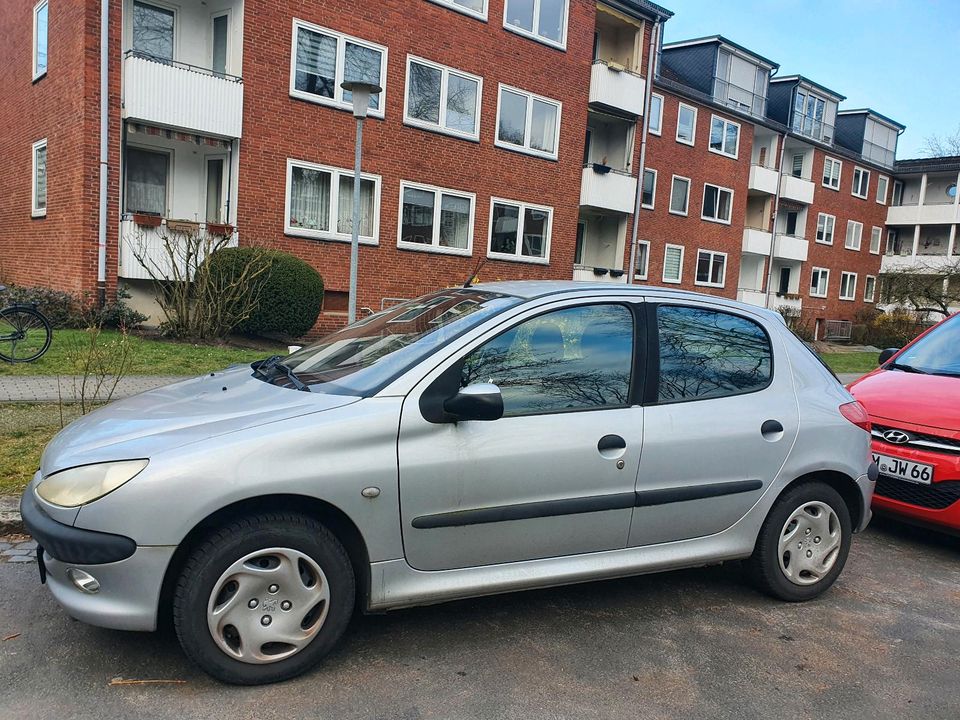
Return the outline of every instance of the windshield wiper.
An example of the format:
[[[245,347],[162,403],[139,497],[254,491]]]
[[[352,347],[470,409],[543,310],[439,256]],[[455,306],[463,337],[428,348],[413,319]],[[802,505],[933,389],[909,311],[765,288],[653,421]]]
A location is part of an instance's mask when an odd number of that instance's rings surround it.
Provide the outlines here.
[[[895,362],[887,365],[887,369],[895,369],[910,373],[925,374],[929,374],[928,372],[914,366],[907,364]]]
[[[283,356],[275,355],[253,364],[255,374],[259,374],[265,378],[269,378],[267,371],[272,370],[278,370],[283,373],[295,388],[300,391],[310,392],[309,387],[302,382],[291,368],[280,362]]]
[[[278,355],[274,355],[267,358],[253,362],[250,366],[254,369],[255,373],[263,377],[268,377],[266,370],[268,370],[275,366],[282,356]]]

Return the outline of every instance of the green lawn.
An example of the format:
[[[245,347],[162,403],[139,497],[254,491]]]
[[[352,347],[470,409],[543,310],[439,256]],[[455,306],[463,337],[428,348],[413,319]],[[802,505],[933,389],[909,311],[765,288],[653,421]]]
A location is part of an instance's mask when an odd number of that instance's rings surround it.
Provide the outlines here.
[[[262,349],[243,348],[226,344],[209,345],[161,340],[131,336],[132,350],[127,375],[196,375],[222,368],[235,363],[245,363],[274,354],[286,354],[286,347],[279,344],[265,343]],[[0,375],[8,376],[27,375],[62,375],[77,374],[70,359],[77,356],[76,348],[81,347],[86,339],[84,330],[55,330],[51,346],[47,353],[35,362],[14,364],[0,363]],[[99,343],[117,342],[120,336],[116,331],[103,331]]]
[[[878,368],[878,353],[870,352],[837,352],[833,353],[822,353],[821,358],[837,373],[866,373]]]
[[[0,495],[19,494],[37,469],[43,448],[61,428],[60,408],[55,404],[34,405],[18,404],[0,405]],[[70,405],[63,408],[63,423],[67,424],[80,415],[78,406]]]

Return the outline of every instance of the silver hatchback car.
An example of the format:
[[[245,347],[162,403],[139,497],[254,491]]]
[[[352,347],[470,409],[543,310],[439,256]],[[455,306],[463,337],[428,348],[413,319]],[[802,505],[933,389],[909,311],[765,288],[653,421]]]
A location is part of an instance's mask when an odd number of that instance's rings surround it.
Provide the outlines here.
[[[40,576],[70,615],[98,626],[148,631],[170,615],[186,654],[211,675],[229,683],[254,684],[290,678],[315,665],[341,638],[355,608],[371,613],[474,596],[745,559],[760,588],[787,601],[807,600],[825,591],[842,571],[853,534],[867,526],[876,473],[869,460],[869,422],[862,408],[774,313],[723,299],[663,289],[561,282],[491,283],[440,291],[371,316],[289,356],[236,367],[115,402],[71,424],[50,443],[21,503],[23,519],[39,545]]]

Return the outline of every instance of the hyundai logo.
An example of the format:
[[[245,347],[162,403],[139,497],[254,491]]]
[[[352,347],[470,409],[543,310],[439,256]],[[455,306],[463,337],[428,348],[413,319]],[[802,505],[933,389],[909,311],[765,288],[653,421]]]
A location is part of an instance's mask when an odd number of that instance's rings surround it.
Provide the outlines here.
[[[886,442],[894,444],[905,444],[911,441],[911,436],[901,430],[889,430],[884,432],[882,436]]]

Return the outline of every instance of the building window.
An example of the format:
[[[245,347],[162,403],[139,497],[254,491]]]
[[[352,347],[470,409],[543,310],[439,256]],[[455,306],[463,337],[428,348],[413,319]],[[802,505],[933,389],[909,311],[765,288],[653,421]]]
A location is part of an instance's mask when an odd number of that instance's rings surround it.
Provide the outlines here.
[[[454,254],[468,255],[472,254],[472,245],[475,199],[474,194],[406,182],[401,182],[401,207],[399,227],[398,247],[410,249],[425,250]]]
[[[125,179],[124,208],[126,212],[146,214],[163,217],[167,215],[167,194],[170,160],[169,153],[129,147],[127,147],[124,171]]]
[[[857,251],[859,251],[861,247],[862,231],[863,225],[859,222],[848,219],[845,243],[845,248]]]
[[[457,11],[483,20],[487,20],[487,0],[430,0],[434,3],[445,6]]]
[[[887,233],[886,252],[888,255],[892,254],[894,255],[899,254],[900,248],[899,233],[897,229],[889,229]]]
[[[903,190],[903,182],[894,179],[891,203],[892,206],[899,206],[902,204]]]
[[[879,227],[872,227],[869,253],[873,254],[880,254],[882,233],[882,229]]]
[[[48,51],[48,0],[43,0],[34,7],[33,14],[33,80],[37,80],[47,73]]]
[[[655,203],[657,171],[652,169],[646,168],[643,174],[642,197],[642,207],[653,210]]]
[[[731,219],[733,196],[733,190],[705,183],[701,218],[706,220],[729,224]]]
[[[33,217],[45,217],[47,210],[47,140],[43,139],[33,144],[32,149],[32,172],[31,213]]]
[[[479,102],[482,95],[482,78],[408,55],[404,118],[406,123],[475,140],[479,140]]]
[[[854,167],[852,194],[857,197],[866,198],[868,193],[869,177],[869,171],[859,167]]]
[[[822,244],[833,245],[835,222],[835,216],[823,213],[818,214],[818,221],[816,235],[816,242]]]
[[[350,242],[351,238],[353,210],[353,171],[299,161],[287,160],[285,234],[307,238]],[[360,188],[360,223],[358,232],[361,243],[376,244],[378,236],[380,189],[380,176],[362,174]]]
[[[839,299],[843,300],[854,300],[856,294],[857,274],[850,272],[841,272],[841,279]]]
[[[873,303],[875,299],[876,277],[867,275],[865,278],[864,293],[864,302]]]
[[[295,19],[293,31],[293,71],[291,75],[289,92],[292,97],[352,111],[352,93],[342,88],[341,83],[345,81],[364,81],[385,87],[387,48]],[[372,116],[383,117],[384,92],[370,96],[369,111]]]
[[[568,0],[506,0],[504,15],[504,27],[541,42],[563,49],[566,41],[567,10]]]
[[[815,139],[829,142],[832,128],[824,123],[824,117],[826,109],[826,101],[804,89],[798,88],[796,92],[792,129],[796,132]]]
[[[156,6],[138,1],[133,3],[132,26],[132,47],[134,51],[159,60],[170,61],[174,60],[174,52],[175,12],[171,9]]]
[[[699,250],[698,252],[695,285],[699,285],[723,288],[725,280],[726,253],[716,252],[703,250]]]
[[[693,146],[695,143],[695,136],[697,109],[694,107],[681,103],[679,104],[676,137],[676,141]]]
[[[738,154],[740,124],[718,117],[714,115],[711,119],[711,129],[709,145],[710,151],[736,159]]]
[[[800,153],[795,153],[792,157],[791,173],[793,177],[803,178],[804,154]]]
[[[680,284],[682,277],[682,268],[684,252],[684,247],[678,245],[666,244],[664,252],[664,260],[662,276],[663,283]]]
[[[637,242],[634,273],[635,279],[646,280],[648,276],[649,262],[649,242],[641,240]]]
[[[835,190],[839,190],[840,186],[842,166],[842,162],[838,160],[829,157],[825,157],[822,184],[824,186]]]
[[[650,134],[660,136],[662,129],[663,96],[656,94],[651,94],[649,118],[648,119],[648,130]]]
[[[829,269],[814,267],[812,270],[812,275],[810,293],[810,297],[819,297],[823,298],[827,297],[828,292],[829,274]]]
[[[670,204],[669,213],[686,216],[688,211],[690,180],[691,179],[674,175],[672,179]]]
[[[488,256],[495,259],[513,260],[546,264],[549,260],[549,253],[553,208],[506,200],[491,198],[490,228]]]
[[[878,178],[876,202],[883,205],[886,205],[889,182],[889,178],[885,176],[881,175]]]
[[[545,98],[511,87],[500,85],[497,119],[497,136],[495,142],[497,146],[531,154],[556,159],[557,153],[561,108],[560,102]]]

